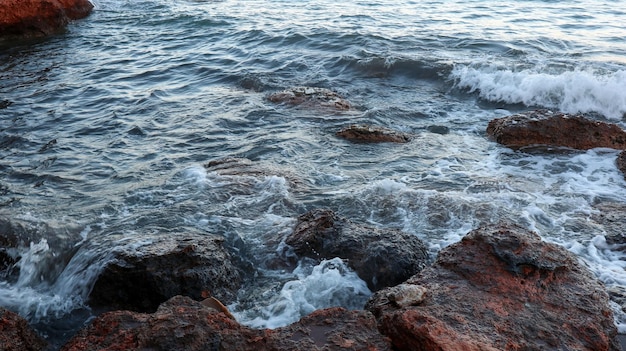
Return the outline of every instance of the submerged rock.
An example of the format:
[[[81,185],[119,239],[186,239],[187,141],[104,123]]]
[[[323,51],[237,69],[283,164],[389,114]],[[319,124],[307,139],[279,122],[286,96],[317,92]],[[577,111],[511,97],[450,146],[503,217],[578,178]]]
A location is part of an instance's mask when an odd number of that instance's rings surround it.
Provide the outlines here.
[[[89,297],[91,305],[114,309],[125,309],[142,312],[153,312],[163,302],[176,295],[183,295],[199,300],[213,296],[225,302],[232,301],[241,283],[240,274],[231,261],[230,255],[222,246],[223,238],[213,235],[181,234],[176,236],[165,235],[143,238],[138,242],[130,242],[114,254],[114,258],[106,265],[96,281]]]
[[[301,215],[293,232],[286,238],[285,243],[292,247],[296,255],[312,258],[320,261],[324,259],[341,258],[365,281],[370,289],[374,291],[401,283],[424,268],[427,263],[428,257],[427,250],[423,242],[415,236],[396,230],[389,229],[385,230],[356,224],[344,218],[337,216],[333,211],[326,209],[316,209]]]
[[[47,345],[46,341],[37,334],[28,324],[28,322],[17,314],[0,307],[0,350],[7,351],[35,351],[44,350]]]
[[[375,143],[384,142],[406,143],[413,139],[411,135],[390,129],[384,127],[360,124],[362,125],[351,125],[343,128],[335,134],[350,141]]]
[[[618,154],[616,161],[617,168],[624,174],[624,175],[626,179],[626,149]]]
[[[0,37],[13,36],[36,36],[49,35],[63,29],[70,21],[86,17],[93,10],[93,5],[87,0],[4,0],[0,2]]]
[[[276,103],[295,105],[310,108],[329,108],[343,111],[351,109],[351,104],[337,93],[325,88],[311,87],[295,87],[271,94],[267,97],[269,101]]]
[[[342,308],[334,308],[318,311],[289,326],[272,330],[267,329],[263,330],[249,328],[241,325],[225,314],[185,297],[177,296],[161,305],[154,314],[145,314],[126,311],[109,312],[100,316],[70,340],[61,350],[72,351],[101,349],[114,350],[151,350],[190,351],[219,350],[223,351],[306,350],[381,350],[391,350],[389,341],[378,332],[374,318],[370,313],[363,311],[348,311]]]
[[[514,149],[533,146],[544,146],[565,147],[583,150],[602,147],[623,150],[626,146],[626,132],[616,125],[587,119],[580,115],[573,115],[545,110],[536,110],[492,120],[488,125],[486,132],[499,143]]]
[[[537,234],[515,226],[502,226],[493,228],[480,228],[470,233],[459,242],[442,250],[434,264],[405,282],[425,290],[425,295],[411,304],[397,304],[390,300],[391,289],[384,289],[374,294],[366,306],[377,318],[381,332],[389,337],[397,350],[479,351],[492,350],[604,350],[617,351],[616,331],[605,288],[578,260],[572,253],[557,245],[543,242]],[[401,298],[396,291],[393,299]],[[412,290],[404,289],[408,293],[415,294]]]

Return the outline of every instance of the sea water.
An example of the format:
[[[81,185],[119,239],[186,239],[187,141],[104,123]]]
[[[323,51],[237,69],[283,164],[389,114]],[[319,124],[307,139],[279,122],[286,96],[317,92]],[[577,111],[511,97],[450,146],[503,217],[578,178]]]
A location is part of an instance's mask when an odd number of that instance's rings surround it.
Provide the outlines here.
[[[280,327],[322,307],[337,306],[360,308],[371,292],[347,266],[335,259],[318,263],[304,260],[291,269],[272,267],[271,259],[287,252],[282,241],[292,230],[298,215],[315,208],[326,207],[353,221],[379,227],[400,229],[424,240],[432,255],[479,226],[515,222],[570,250],[608,287],[626,287],[625,253],[606,242],[607,229],[595,220],[601,204],[626,204],[626,181],[614,164],[618,151],[603,149],[576,152],[524,153],[501,146],[485,137],[489,120],[538,107],[577,113],[626,127],[626,12],[621,1],[367,1],[239,1],[97,0],[92,15],[70,24],[65,32],[48,38],[0,42],[0,216],[27,229],[31,243],[19,248],[19,274],[5,276],[0,283],[0,305],[21,313],[54,343],[69,336],[93,315],[85,300],[99,271],[121,246],[139,247],[152,235],[175,235],[182,230],[224,236],[227,246],[256,266],[255,280],[242,286],[237,300],[229,306],[240,322],[253,327]],[[352,102],[352,111],[300,109],[268,102],[267,95],[296,85],[329,88]],[[408,144],[353,144],[333,136],[338,129],[352,123],[370,123],[416,135]],[[248,158],[271,172],[229,175],[205,169],[206,162],[226,157]],[[626,333],[626,315],[614,304],[617,327]]]

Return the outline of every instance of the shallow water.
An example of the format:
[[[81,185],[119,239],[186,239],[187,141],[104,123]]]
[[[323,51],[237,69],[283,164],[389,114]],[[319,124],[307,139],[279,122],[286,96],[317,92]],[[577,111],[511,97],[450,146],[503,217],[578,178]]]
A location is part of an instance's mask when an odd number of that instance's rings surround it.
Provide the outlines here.
[[[53,340],[76,329],[91,313],[84,300],[98,272],[116,246],[140,243],[143,234],[174,235],[181,230],[223,235],[231,246],[246,245],[246,259],[256,263],[261,279],[241,289],[239,301],[230,306],[241,322],[257,327],[284,325],[317,308],[348,304],[342,296],[356,296],[355,301],[364,301],[368,293],[358,278],[340,263],[302,264],[294,272],[273,270],[265,261],[278,250],[275,243],[289,233],[299,213],[325,206],[352,220],[413,233],[427,242],[433,254],[479,225],[507,221],[518,223],[575,252],[607,286],[626,286],[626,255],[603,242],[604,228],[593,219],[598,203],[626,203],[626,182],[613,163],[618,151],[603,149],[572,153],[531,154],[511,151],[487,139],[484,130],[491,119],[538,107],[578,112],[625,127],[626,99],[626,13],[615,3],[603,1],[511,1],[495,4],[484,1],[384,1],[343,3],[315,0],[297,5],[284,1],[235,1],[99,0],[89,18],[72,23],[65,33],[44,39],[0,44],[0,216],[31,227],[33,243],[21,249],[20,275],[0,282],[0,304],[17,311],[37,325]],[[295,86],[325,87],[344,95],[355,108],[347,112],[296,108],[274,104],[265,99],[269,93]],[[409,144],[352,144],[335,137],[333,132],[350,123],[376,124],[417,135]],[[231,156],[248,158],[273,171],[271,175],[220,175],[203,167],[208,161]],[[618,327],[626,333],[626,318],[616,306]]]

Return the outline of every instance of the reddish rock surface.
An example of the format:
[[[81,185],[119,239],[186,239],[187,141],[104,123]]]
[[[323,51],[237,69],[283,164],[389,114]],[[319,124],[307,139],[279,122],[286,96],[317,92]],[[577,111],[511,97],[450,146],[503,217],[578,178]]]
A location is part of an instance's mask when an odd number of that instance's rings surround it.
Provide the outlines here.
[[[176,295],[184,295],[200,300],[211,295],[225,302],[233,300],[241,282],[240,274],[231,261],[230,255],[222,246],[223,238],[217,236],[194,234],[180,234],[138,238],[138,242],[129,242],[115,253],[115,258],[109,262],[97,279],[90,295],[90,304],[109,309],[126,309],[141,312],[154,312],[161,303]]]
[[[329,259],[340,257],[365,281],[370,289],[375,291],[385,287],[399,284],[421,270],[426,266],[428,257],[427,250],[423,242],[415,236],[396,230],[385,230],[356,224],[344,218],[337,216],[333,211],[326,209],[316,209],[301,215],[293,232],[286,238],[285,243],[291,246],[297,255],[308,257],[318,260]]]
[[[9,35],[22,36],[33,36],[48,35],[58,31],[66,26],[69,21],[86,17],[93,10],[93,5],[87,0],[2,0],[0,3],[0,37]]]
[[[351,108],[351,104],[337,93],[325,88],[311,87],[296,87],[288,89],[268,95],[268,100],[275,103],[294,105],[310,108],[329,108],[339,110],[348,110]]]
[[[87,327],[81,331],[61,349],[64,351],[103,350],[165,350],[172,351],[219,350],[223,351],[306,350],[382,350],[390,350],[390,342],[378,332],[374,318],[368,311],[350,311],[340,308],[334,308],[318,311],[289,326],[272,330],[259,330],[246,327],[239,324],[225,315],[188,298],[177,296],[161,305],[154,314],[144,314],[126,311],[118,311],[106,313],[97,318]]]
[[[0,307],[0,350],[5,351],[33,351],[44,350],[47,344],[39,335],[30,328],[26,320],[21,317],[17,314]]]
[[[572,115],[545,110],[537,110],[492,120],[488,125],[486,132],[499,143],[514,149],[532,146],[546,146],[565,147],[584,150],[601,147],[612,148],[621,150],[626,148],[626,132],[616,125],[587,119],[579,115]]]
[[[356,142],[378,143],[382,142],[407,143],[412,139],[411,135],[379,126],[363,125],[350,125],[337,132],[336,135],[345,139]]]
[[[503,226],[494,228],[480,228],[470,233],[461,241],[442,250],[435,263],[407,281],[405,286],[416,285],[425,293],[420,296],[384,289],[375,294],[366,306],[377,316],[381,332],[390,337],[397,350],[427,351],[548,350],[586,350],[590,351],[619,350],[616,338],[616,330],[605,289],[579,261],[575,256],[560,246],[543,242],[537,234],[513,226]],[[411,294],[417,290],[405,289]]]

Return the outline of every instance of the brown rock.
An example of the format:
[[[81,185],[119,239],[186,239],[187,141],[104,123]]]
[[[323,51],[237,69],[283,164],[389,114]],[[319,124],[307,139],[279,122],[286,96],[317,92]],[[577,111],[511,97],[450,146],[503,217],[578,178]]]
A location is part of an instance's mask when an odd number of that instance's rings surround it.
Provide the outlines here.
[[[17,314],[0,307],[0,350],[7,351],[33,351],[44,350],[47,344],[37,333],[30,328],[26,320],[21,317]]]
[[[428,255],[424,243],[416,236],[396,230],[385,230],[356,224],[344,218],[337,216],[333,211],[326,209],[316,209],[301,215],[293,232],[286,238],[285,243],[291,246],[297,255],[308,257],[318,260],[329,259],[340,257],[365,281],[371,290],[376,290],[401,283],[425,267],[427,263]]]
[[[164,235],[138,238],[137,242],[128,242],[114,254],[114,258],[105,267],[97,279],[89,297],[91,305],[114,309],[125,309],[142,312],[153,312],[163,302],[176,295],[182,295],[201,300],[211,295],[225,302],[232,301],[241,283],[240,274],[231,261],[231,257],[222,245],[224,239],[218,236],[194,234],[181,234],[177,236]]]
[[[101,349],[112,350],[183,350],[187,351],[204,350],[238,351],[293,350],[390,350],[389,341],[378,332],[374,318],[370,313],[363,311],[348,311],[342,308],[334,308],[318,311],[289,326],[272,330],[258,330],[243,326],[227,316],[188,298],[177,296],[162,304],[154,314],[144,314],[126,311],[116,311],[103,314],[75,336],[63,347],[61,351],[72,351]]]
[[[571,115],[545,110],[537,110],[492,120],[488,125],[486,132],[499,143],[514,149],[532,146],[546,146],[565,147],[584,150],[601,147],[623,150],[626,146],[626,132],[616,125],[587,119],[580,115]]]
[[[389,289],[381,290],[370,299],[366,307],[378,317],[380,331],[390,337],[397,350],[430,351],[483,350],[606,350],[617,351],[616,330],[605,289],[579,261],[575,256],[560,246],[543,242],[538,235],[515,226],[502,226],[494,228],[480,228],[470,233],[459,242],[442,250],[433,265],[405,282],[425,289],[425,294],[413,304],[401,306],[391,301]]]
[[[268,95],[268,100],[275,103],[294,105],[310,108],[329,108],[339,110],[348,110],[351,108],[351,104],[337,93],[325,88],[311,87],[296,87],[288,89]]]
[[[407,143],[412,139],[411,135],[379,126],[363,125],[352,125],[345,127],[336,133],[336,135],[351,141],[375,143],[384,142]]]
[[[65,27],[69,21],[86,17],[93,10],[93,5],[87,0],[4,0],[0,2],[0,37],[5,36],[35,36],[48,35],[58,31]]]

